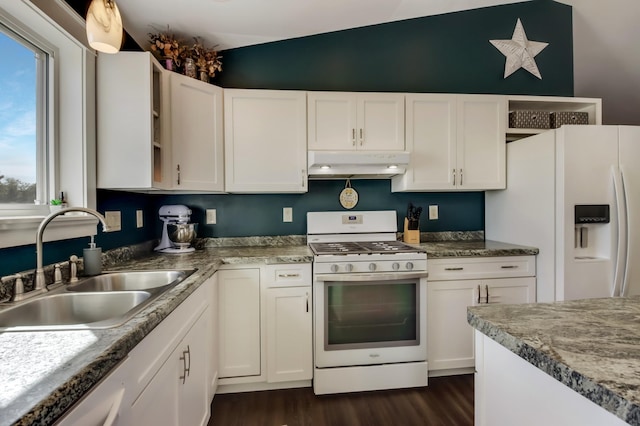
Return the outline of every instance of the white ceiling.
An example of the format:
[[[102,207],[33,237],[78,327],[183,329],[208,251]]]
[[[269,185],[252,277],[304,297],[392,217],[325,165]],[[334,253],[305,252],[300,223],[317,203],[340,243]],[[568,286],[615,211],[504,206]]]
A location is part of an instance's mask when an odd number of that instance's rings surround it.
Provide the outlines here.
[[[180,0],[117,0],[127,32],[145,49],[148,44],[148,33],[168,30],[186,40],[193,36],[199,36],[206,46],[214,46],[220,50],[400,20],[464,10],[530,0]],[[603,98],[603,120],[605,124],[640,124],[640,48],[636,45],[640,37],[640,0],[559,0],[573,6],[574,26],[574,80],[576,96]]]
[[[412,18],[530,0],[182,0],[178,2],[171,0],[118,0],[117,4],[122,14],[125,28],[143,49],[148,45],[148,33],[169,30],[173,33],[184,38],[195,36],[201,37],[206,45],[215,45],[220,50],[370,25]]]

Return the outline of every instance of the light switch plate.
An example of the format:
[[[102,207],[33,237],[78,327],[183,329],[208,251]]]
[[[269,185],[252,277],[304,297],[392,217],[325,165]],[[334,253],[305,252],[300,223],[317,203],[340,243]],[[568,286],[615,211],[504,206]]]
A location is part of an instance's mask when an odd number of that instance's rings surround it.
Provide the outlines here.
[[[121,231],[121,211],[105,211],[105,219],[110,232],[115,231]]]
[[[438,213],[438,205],[429,205],[429,220],[437,220],[439,216]]]
[[[283,210],[283,222],[292,222],[292,208],[290,207],[284,207]]]
[[[143,214],[143,210],[136,210],[136,227],[138,228],[142,228],[144,225]]]
[[[216,209],[206,209],[206,224],[216,224],[217,220],[217,218]]]

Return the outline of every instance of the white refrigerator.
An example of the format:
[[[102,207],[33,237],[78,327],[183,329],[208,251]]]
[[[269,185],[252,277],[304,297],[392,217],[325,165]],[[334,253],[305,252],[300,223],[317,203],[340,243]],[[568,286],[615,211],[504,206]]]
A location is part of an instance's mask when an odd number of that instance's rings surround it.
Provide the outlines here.
[[[544,302],[588,298],[635,295],[640,293],[640,127],[618,126],[572,125],[515,141],[507,144],[507,190],[487,191],[485,195],[485,235],[488,239],[538,247],[540,251],[537,257],[537,302]]]

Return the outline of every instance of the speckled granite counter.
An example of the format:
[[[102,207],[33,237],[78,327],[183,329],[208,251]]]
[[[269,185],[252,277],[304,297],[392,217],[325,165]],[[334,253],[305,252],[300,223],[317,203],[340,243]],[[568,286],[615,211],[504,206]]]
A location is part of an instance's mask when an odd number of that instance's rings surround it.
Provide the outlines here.
[[[517,245],[494,241],[486,240],[458,240],[454,241],[442,241],[421,243],[420,247],[426,250],[428,258],[464,257],[512,256],[537,255],[539,251],[537,248]]]
[[[304,246],[207,248],[189,254],[171,255],[155,254],[136,260],[123,261],[110,270],[138,269],[184,269],[199,268],[196,272],[153,302],[130,320],[121,326],[103,330],[39,332],[0,332],[0,425],[15,425],[50,424],[62,414],[123,359],[146,335],[222,265],[228,264],[312,262],[311,250]]]
[[[570,301],[551,304],[508,305],[486,305],[468,308],[468,320],[471,325],[492,339],[557,380],[628,423],[634,425],[640,425],[640,329],[638,321],[640,317],[640,297],[629,297]]]
[[[62,414],[123,359],[130,350],[223,264],[281,263],[304,263],[312,261],[312,253],[305,244],[304,236],[273,237],[272,246],[241,246],[247,243],[246,239],[226,239],[222,248],[220,239],[200,240],[197,252],[180,255],[153,254],[136,260],[129,260],[129,248],[122,249],[110,261],[118,267],[107,267],[108,270],[182,269],[199,268],[194,274],[152,303],[124,325],[114,328],[101,330],[17,333],[8,332],[0,333],[0,381],[2,388],[0,395],[0,424],[50,424]],[[493,256],[537,254],[537,249],[489,241],[466,240],[429,242],[421,244],[431,258],[463,256]],[[30,289],[32,284],[29,278],[25,278],[25,288]]]

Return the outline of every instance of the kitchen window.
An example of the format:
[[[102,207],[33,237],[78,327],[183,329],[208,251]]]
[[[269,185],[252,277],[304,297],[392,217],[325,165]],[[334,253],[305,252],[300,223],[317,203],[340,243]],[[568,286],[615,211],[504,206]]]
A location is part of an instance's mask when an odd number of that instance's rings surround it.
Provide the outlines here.
[[[0,175],[4,175],[1,182],[20,176],[25,180],[32,180],[35,173],[36,189],[24,198],[13,196],[0,199],[0,248],[11,247],[35,243],[36,228],[49,212],[47,203],[63,190],[69,205],[95,208],[95,53],[70,34],[80,32],[84,23],[74,17],[73,11],[57,2],[34,0],[0,2],[0,45],[3,49],[3,59],[0,68],[0,114],[8,113],[3,108],[7,102],[6,83],[17,84],[23,81],[16,77],[7,79],[6,72],[16,72],[20,66],[19,60],[8,55],[10,45],[19,54],[32,55],[27,72],[32,74],[25,81],[32,85],[23,100],[30,98],[31,109],[24,106],[23,120],[18,116],[0,119],[0,148],[3,158],[0,162]],[[47,230],[46,241],[80,237],[96,234],[96,218],[81,215],[56,218]],[[8,128],[15,135],[27,135],[30,152],[23,155],[24,163],[20,163],[16,157],[6,163],[7,154],[20,143],[15,140],[7,147],[7,123],[13,126]],[[72,28],[62,28],[54,18]],[[12,107],[14,112],[20,108]]]
[[[0,145],[4,154],[0,157],[0,209],[5,213],[15,214],[18,209],[37,214],[39,206],[49,199],[48,183],[50,179],[47,164],[48,143],[47,136],[47,124],[49,115],[48,100],[49,75],[48,70],[49,54],[28,40],[15,33],[4,25],[0,25],[0,51],[5,53],[0,65]]]

